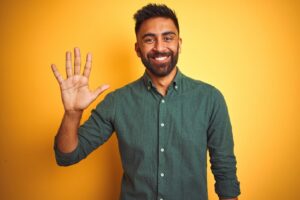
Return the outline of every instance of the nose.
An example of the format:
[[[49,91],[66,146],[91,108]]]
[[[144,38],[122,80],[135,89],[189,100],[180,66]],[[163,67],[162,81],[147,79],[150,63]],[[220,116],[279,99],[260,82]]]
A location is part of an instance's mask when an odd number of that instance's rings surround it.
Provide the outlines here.
[[[154,46],[154,50],[161,52],[162,51],[165,49],[165,45],[162,39],[158,38],[160,39],[157,39]]]

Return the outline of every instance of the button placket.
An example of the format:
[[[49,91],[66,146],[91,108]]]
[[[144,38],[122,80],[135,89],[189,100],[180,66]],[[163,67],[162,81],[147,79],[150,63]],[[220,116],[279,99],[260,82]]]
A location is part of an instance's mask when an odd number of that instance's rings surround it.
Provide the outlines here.
[[[159,122],[158,145],[158,162],[159,160],[157,172],[158,176],[158,194],[157,198],[159,199],[163,199],[161,198],[164,194],[165,190],[165,186],[167,178],[166,175],[167,170],[165,167],[165,140],[167,132],[166,110],[167,103],[165,98],[161,98],[159,102]]]

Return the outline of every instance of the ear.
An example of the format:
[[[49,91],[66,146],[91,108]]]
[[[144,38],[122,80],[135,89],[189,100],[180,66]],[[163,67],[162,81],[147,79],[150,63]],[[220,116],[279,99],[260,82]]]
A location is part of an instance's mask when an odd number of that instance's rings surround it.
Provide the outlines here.
[[[182,42],[182,38],[179,38],[179,47],[178,52],[181,53],[181,48]]]
[[[135,44],[135,50],[138,57],[141,57],[141,51],[139,47],[137,41]]]

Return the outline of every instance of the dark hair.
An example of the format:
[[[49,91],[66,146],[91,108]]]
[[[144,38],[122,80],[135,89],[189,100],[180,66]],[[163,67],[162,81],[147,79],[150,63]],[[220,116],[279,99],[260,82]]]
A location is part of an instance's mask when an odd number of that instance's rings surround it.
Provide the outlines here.
[[[136,22],[135,27],[135,33],[137,34],[140,28],[140,27],[145,20],[156,17],[162,17],[169,18],[174,22],[179,34],[179,27],[178,20],[176,16],[175,11],[172,10],[165,5],[163,4],[149,4],[143,7],[134,14],[134,18]]]

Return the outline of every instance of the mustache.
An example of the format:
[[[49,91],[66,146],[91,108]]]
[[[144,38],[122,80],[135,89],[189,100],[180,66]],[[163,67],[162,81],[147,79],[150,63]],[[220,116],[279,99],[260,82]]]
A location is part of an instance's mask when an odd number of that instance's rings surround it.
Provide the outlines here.
[[[156,51],[154,52],[149,52],[148,57],[149,58],[160,57],[169,56],[170,56],[174,53],[172,51],[164,52],[160,52]]]

